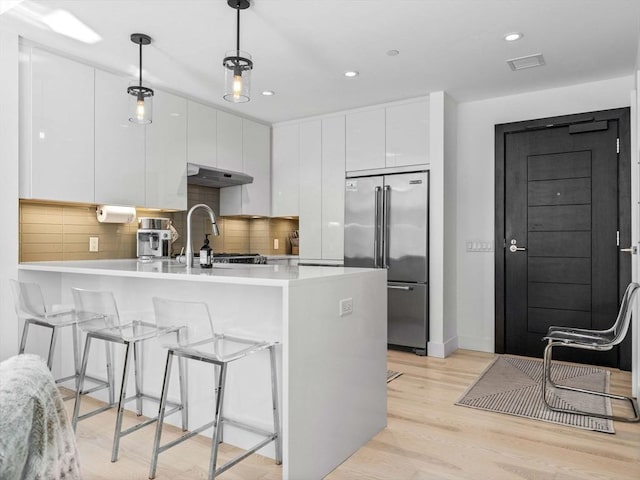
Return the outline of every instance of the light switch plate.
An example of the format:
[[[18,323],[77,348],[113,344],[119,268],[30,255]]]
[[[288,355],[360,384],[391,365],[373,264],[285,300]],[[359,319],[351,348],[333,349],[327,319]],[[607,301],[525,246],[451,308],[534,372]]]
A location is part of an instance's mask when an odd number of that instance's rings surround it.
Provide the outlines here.
[[[99,250],[99,237],[90,237],[89,242],[89,252],[98,252]]]

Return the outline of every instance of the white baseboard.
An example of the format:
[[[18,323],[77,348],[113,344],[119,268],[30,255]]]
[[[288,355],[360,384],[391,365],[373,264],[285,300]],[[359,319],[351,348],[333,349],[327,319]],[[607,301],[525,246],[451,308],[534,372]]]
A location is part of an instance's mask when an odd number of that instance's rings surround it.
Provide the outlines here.
[[[458,338],[459,348],[463,349],[479,351],[493,353],[495,352],[495,346],[493,338],[483,338],[477,337],[459,336]]]
[[[427,352],[428,356],[440,358],[445,358],[458,349],[458,337],[454,337],[443,343],[428,342],[427,347]]]

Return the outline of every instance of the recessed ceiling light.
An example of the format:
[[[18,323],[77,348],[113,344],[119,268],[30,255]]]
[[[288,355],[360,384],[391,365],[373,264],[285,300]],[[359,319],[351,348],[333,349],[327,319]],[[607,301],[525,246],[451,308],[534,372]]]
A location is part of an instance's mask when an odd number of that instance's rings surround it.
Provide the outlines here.
[[[397,50],[393,49],[386,51],[386,55],[391,56],[397,56],[400,52]]]
[[[56,10],[42,17],[42,21],[54,31],[58,33],[80,41],[86,43],[91,44],[99,42],[102,38],[94,31],[73,15],[65,10]]]
[[[272,96],[276,93],[275,92],[270,90],[266,90],[262,92],[263,97],[264,96]]]
[[[355,71],[346,71],[345,73],[344,71],[344,76],[350,78],[357,77],[359,74],[359,72]]]
[[[504,36],[504,40],[508,42],[511,42],[516,41],[522,38],[523,34],[519,32],[513,32],[505,35]]]

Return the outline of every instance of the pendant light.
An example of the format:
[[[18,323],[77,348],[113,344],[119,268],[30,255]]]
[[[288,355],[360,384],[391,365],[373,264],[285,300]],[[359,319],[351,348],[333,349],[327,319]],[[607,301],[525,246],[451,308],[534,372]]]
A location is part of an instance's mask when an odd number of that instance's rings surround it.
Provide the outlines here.
[[[142,124],[150,124],[152,121],[152,102],[154,91],[147,86],[143,86],[142,81],[142,46],[151,44],[151,39],[147,34],[135,33],[130,36],[132,42],[139,45],[139,79],[138,84],[131,85],[127,89],[127,93],[131,95],[129,113],[129,121],[133,123]]]
[[[227,52],[223,60],[223,64],[225,71],[225,93],[223,97],[226,100],[235,103],[241,103],[250,101],[250,77],[253,63],[249,54],[240,50],[240,10],[247,9],[250,5],[249,0],[227,0],[228,5],[237,10],[237,49]]]

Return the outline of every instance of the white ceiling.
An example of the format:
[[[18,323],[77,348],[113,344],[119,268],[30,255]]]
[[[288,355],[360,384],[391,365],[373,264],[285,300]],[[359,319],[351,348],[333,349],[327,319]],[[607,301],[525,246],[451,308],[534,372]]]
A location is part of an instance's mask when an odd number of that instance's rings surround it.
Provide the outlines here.
[[[151,36],[154,42],[143,50],[143,75],[155,87],[168,89],[270,123],[423,95],[433,91],[445,90],[458,101],[469,101],[628,75],[636,70],[638,42],[640,35],[640,0],[252,0],[252,6],[241,13],[241,49],[250,52],[255,63],[252,79],[252,98],[249,103],[237,105],[222,101],[223,81],[222,59],[226,51],[235,49],[235,11],[223,0],[26,0],[0,16],[0,27],[14,30],[33,42],[104,68],[136,76],[138,53],[128,36],[137,31]],[[91,46],[55,33],[34,18],[56,9],[66,9],[98,33],[103,39]],[[536,53],[543,53],[547,66],[512,72],[505,60]],[[525,38],[511,44],[503,40],[504,33],[522,31]],[[359,71],[361,76],[347,80],[342,72],[352,69]],[[273,90],[277,94],[271,98],[259,95],[262,90]],[[395,57],[385,55],[390,48],[401,52]]]

